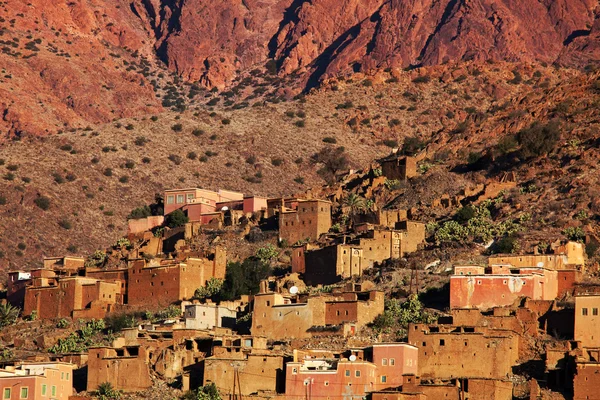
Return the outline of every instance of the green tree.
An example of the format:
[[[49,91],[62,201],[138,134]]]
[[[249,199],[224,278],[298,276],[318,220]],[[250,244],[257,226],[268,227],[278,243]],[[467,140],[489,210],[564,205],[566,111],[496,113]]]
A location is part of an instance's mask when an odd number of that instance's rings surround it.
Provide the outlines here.
[[[279,256],[279,252],[276,247],[271,244],[268,244],[267,246],[259,248],[256,252],[255,256],[264,263],[268,263]]]
[[[526,157],[533,157],[547,154],[554,149],[561,135],[561,127],[559,122],[554,120],[545,125],[539,122],[535,122],[529,127],[522,130],[517,133],[517,140],[521,147],[521,153]]]
[[[230,262],[227,266],[226,275],[220,295],[223,300],[233,300],[244,294],[254,294],[258,293],[260,281],[267,278],[271,272],[271,267],[254,256],[243,261],[243,263],[237,262]]]
[[[0,328],[6,327],[15,323],[20,313],[20,309],[9,304],[5,303],[6,304],[0,304]]]
[[[176,228],[184,225],[188,223],[189,219],[182,210],[176,210],[167,215],[166,220],[167,225],[171,228]]]
[[[194,297],[202,299],[211,297],[219,293],[223,286],[224,280],[212,277],[206,282],[206,285],[197,289],[195,292]]]
[[[346,169],[349,167],[349,159],[344,147],[333,148],[332,146],[326,146],[317,153],[316,153],[311,156],[311,164],[320,164],[321,166],[317,172],[328,184],[334,184],[337,173]]]

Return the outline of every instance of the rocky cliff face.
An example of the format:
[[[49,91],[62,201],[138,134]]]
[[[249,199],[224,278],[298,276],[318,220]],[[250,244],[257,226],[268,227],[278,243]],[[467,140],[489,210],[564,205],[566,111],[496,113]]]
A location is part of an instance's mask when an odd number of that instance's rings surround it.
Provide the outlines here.
[[[70,127],[105,122],[117,118],[148,113],[161,109],[155,97],[161,85],[160,74],[161,62],[186,80],[198,81],[206,86],[223,88],[242,71],[264,65],[273,59],[280,75],[298,74],[299,88],[310,88],[335,75],[393,67],[429,66],[456,60],[494,60],[555,62],[560,65],[581,67],[600,61],[600,8],[597,0],[247,0],[240,1],[172,0],[101,0],[45,1],[33,0],[29,2],[11,1],[0,4],[0,116],[0,137],[49,133]]]
[[[135,0],[135,9],[150,31],[155,32],[157,52],[170,66],[186,78],[201,81],[208,85],[221,86],[234,76],[236,71],[264,62],[271,57],[275,59],[282,74],[289,74],[296,71],[305,72],[305,82],[310,86],[316,85],[321,79],[339,74],[380,68],[434,65],[456,60],[491,60],[560,62],[566,65],[579,65],[583,62],[597,61],[598,52],[592,33],[598,1],[589,0],[503,1],[481,0],[285,0],[204,2],[200,0],[177,1]]]

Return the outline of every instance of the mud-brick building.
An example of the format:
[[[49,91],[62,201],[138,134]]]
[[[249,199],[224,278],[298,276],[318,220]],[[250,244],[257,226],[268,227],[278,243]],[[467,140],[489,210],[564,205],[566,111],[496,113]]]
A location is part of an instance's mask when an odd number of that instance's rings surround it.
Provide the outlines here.
[[[279,212],[279,239],[284,240],[291,244],[308,239],[313,241],[318,239],[321,235],[328,232],[331,227],[331,202],[324,200],[299,200],[293,204],[297,208],[291,209],[282,206]]]
[[[557,271],[558,294],[559,296],[567,292],[571,292],[578,282],[582,282],[582,276],[585,270],[585,252],[584,245],[580,243],[571,241],[561,245],[555,246],[552,254],[499,255],[488,258],[488,266],[503,265],[515,268],[542,268]]]
[[[95,347],[89,349],[88,360],[87,390],[90,391],[96,390],[101,383],[109,382],[116,388],[125,392],[133,392],[143,390],[152,386],[147,350],[141,346],[124,346],[119,348],[107,347]]]
[[[63,278],[53,277],[43,277],[26,287],[25,292],[23,315],[30,315],[35,311],[39,318],[57,318],[61,317],[84,318],[104,318],[108,312],[112,311],[116,305],[123,304],[122,292],[120,283],[79,276],[71,276]]]
[[[235,327],[237,315],[237,310],[232,310],[227,307],[215,304],[190,304],[185,307],[184,317],[186,329],[209,330],[216,327],[220,328],[223,327],[232,329]]]
[[[73,365],[68,363],[56,362],[48,363],[25,363],[0,369],[0,394],[2,399],[12,400],[21,399],[44,400],[42,399],[63,400],[68,400],[73,393]]]
[[[446,325],[410,324],[408,334],[408,343],[419,347],[419,366],[417,375],[424,379],[435,379],[472,378],[504,380],[512,373],[512,366],[516,365],[519,357],[519,338],[516,333],[508,330],[492,329],[485,327],[473,327]]]
[[[578,342],[579,347],[586,348],[600,348],[600,293],[600,286],[592,285],[594,286],[582,286],[577,288],[575,292],[575,315],[574,340]]]
[[[415,157],[392,155],[392,156],[382,160],[380,162],[382,169],[382,175],[391,180],[406,180],[417,175],[417,161]]]
[[[319,396],[333,398],[362,399],[370,392],[404,384],[404,374],[416,374],[418,366],[418,348],[406,343],[379,343],[367,348],[351,350],[342,358],[328,358],[306,357],[301,359],[297,357],[286,365],[286,381],[285,394],[287,400],[298,400],[305,399],[307,391]]]
[[[425,239],[425,226],[421,223],[409,221],[403,221],[401,230],[394,230],[382,228],[377,228],[366,231],[360,235],[343,243],[318,249],[308,250],[307,246],[294,248],[292,255],[293,272],[303,273],[305,282],[312,285],[323,284],[331,284],[352,276],[360,275],[366,270],[371,268],[376,264],[388,259],[404,257],[408,253],[416,251]]]
[[[558,294],[557,271],[543,268],[516,268],[506,265],[494,265],[490,267],[472,266],[455,266],[454,274],[450,279],[450,308],[477,308],[486,309],[498,306],[505,306],[513,304],[520,297],[527,297],[534,300],[554,300]]]
[[[224,249],[217,247],[212,254],[207,257],[189,257],[183,263],[175,262],[156,264],[135,263],[128,271],[128,304],[134,306],[165,306],[178,301],[192,298],[196,290],[205,285],[212,277],[221,279],[225,278],[226,260],[226,254]]]
[[[252,330],[253,335],[265,336],[273,339],[296,338],[308,338],[314,335],[332,334],[343,335],[352,335],[365,325],[372,322],[384,309],[384,293],[379,291],[359,292],[343,292],[310,296],[285,296],[279,293],[268,293],[264,291],[255,296],[253,309]]]

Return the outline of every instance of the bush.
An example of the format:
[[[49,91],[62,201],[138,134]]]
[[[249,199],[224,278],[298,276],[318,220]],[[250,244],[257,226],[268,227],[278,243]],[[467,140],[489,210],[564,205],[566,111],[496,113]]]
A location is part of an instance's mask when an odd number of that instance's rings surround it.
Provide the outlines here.
[[[398,142],[397,140],[389,139],[385,139],[384,141],[383,139],[383,144],[388,147],[392,148],[396,148],[398,146]]]
[[[490,249],[492,254],[508,254],[516,252],[520,247],[517,238],[511,235],[510,236],[506,236],[497,241],[493,245]]]
[[[204,134],[205,133],[204,130],[200,129],[197,128],[192,131],[192,134],[197,137],[198,137]]]
[[[182,161],[182,158],[179,156],[174,154],[170,154],[168,157],[168,159],[174,163],[176,165],[180,165]]]
[[[135,162],[132,160],[127,160],[124,165],[125,167],[125,168],[129,169],[133,169],[135,166]]]
[[[277,167],[282,165],[284,162],[285,161],[281,158],[272,158],[271,161],[272,165]]]
[[[188,218],[182,210],[176,210],[167,215],[166,219],[166,223],[170,228],[174,228],[182,226],[186,224],[189,220]]]
[[[323,137],[323,142],[326,143],[331,144],[335,144],[337,143],[337,139],[334,137],[325,137],[324,139]]]
[[[219,295],[222,300],[233,300],[244,294],[254,294],[258,293],[260,281],[267,278],[271,272],[271,268],[265,263],[253,257],[247,259],[242,262],[231,262],[227,265],[225,281]]]
[[[0,196],[0,205],[5,205],[7,202],[7,200],[5,196],[1,195]]]
[[[454,220],[462,224],[468,222],[468,221],[476,216],[476,210],[470,205],[468,205],[463,207],[458,210],[454,217]]]
[[[124,184],[129,182],[129,177],[127,176],[122,176],[119,178],[119,182]]]
[[[187,158],[191,160],[195,160],[197,157],[197,153],[196,153],[192,151],[190,151],[189,153],[188,151]]]
[[[183,125],[180,123],[176,124],[175,124],[170,128],[175,132],[181,132],[183,129]]]
[[[252,156],[247,157],[246,159],[246,163],[251,164],[249,165],[253,165],[257,162],[257,158],[256,157],[252,155]]]
[[[304,177],[298,176],[295,179],[294,177],[294,181],[299,184],[304,184],[305,180]]]
[[[148,139],[144,136],[139,136],[134,140],[134,144],[138,146],[144,146],[148,141]]]
[[[559,121],[552,121],[545,125],[544,125],[539,122],[535,122],[529,127],[518,132],[516,138],[521,147],[521,152],[524,157],[531,157],[545,155],[552,151],[560,138],[561,132],[561,127]]]
[[[296,127],[301,128],[305,127],[305,120],[299,120],[294,123],[294,124]]]
[[[497,152],[502,155],[508,154],[511,151],[516,148],[518,144],[516,139],[515,137],[511,135],[507,135],[500,139],[497,144],[496,147]]]
[[[133,209],[127,217],[127,219],[140,219],[148,217],[152,215],[152,213],[150,207],[146,205],[147,206],[144,206]]]
[[[110,177],[113,175],[113,172],[111,168],[106,168],[103,173],[105,176]]]
[[[402,155],[412,156],[416,155],[419,151],[425,147],[425,143],[419,138],[415,136],[407,137],[404,141],[401,150]]]
[[[132,130],[134,129],[134,125],[133,124],[129,124],[124,128],[127,130]]]
[[[223,118],[225,119],[221,119],[223,120],[221,121],[223,125],[229,125],[231,123],[231,119],[227,118]]]
[[[148,157],[143,157],[142,160],[143,163],[146,164],[150,163],[151,161],[152,160]]]
[[[418,83],[416,84],[423,83],[428,83],[431,81],[431,77],[428,75],[424,75],[416,77],[411,81],[414,83]]]
[[[35,205],[44,211],[49,209],[50,205],[50,200],[48,197],[44,196],[38,196],[34,201]]]
[[[58,225],[62,228],[66,230],[68,230],[72,228],[72,224],[71,223],[68,219],[64,218],[58,222]]]
[[[334,148],[330,146],[326,146],[317,153],[314,154],[311,158],[311,164],[320,164],[321,168],[317,172],[325,181],[331,184],[335,181],[335,177],[337,173],[348,168],[349,164],[349,159],[345,151],[344,147],[340,147]]]
[[[15,164],[11,164],[6,167],[8,170],[13,172],[18,170],[19,166]]]
[[[135,314],[122,313],[118,314],[112,314],[104,318],[105,324],[114,334],[128,328],[133,328],[137,326],[137,319]]]
[[[336,109],[349,109],[354,107],[354,105],[352,101],[348,100],[347,102],[341,103],[336,106]]]
[[[585,232],[579,227],[568,227],[562,231],[563,235],[565,235],[568,239],[569,240],[573,241],[582,242],[583,243],[585,239]]]

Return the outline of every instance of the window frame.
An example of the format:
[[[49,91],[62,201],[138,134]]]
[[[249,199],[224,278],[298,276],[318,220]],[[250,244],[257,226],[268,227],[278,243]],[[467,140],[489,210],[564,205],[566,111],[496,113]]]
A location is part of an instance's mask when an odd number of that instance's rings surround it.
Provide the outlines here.
[[[3,399],[11,399],[12,395],[12,391],[11,388],[4,388],[3,391]],[[8,393],[8,398],[7,396]]]
[[[176,195],[176,204],[185,204],[185,195],[181,194],[177,194],[179,195]]]
[[[28,399],[29,397],[28,398],[29,391],[29,387],[27,386],[23,386],[21,387],[20,388],[20,399]]]
[[[167,197],[166,204],[169,205],[174,204],[175,202],[175,196],[173,195],[168,195]]]

